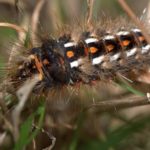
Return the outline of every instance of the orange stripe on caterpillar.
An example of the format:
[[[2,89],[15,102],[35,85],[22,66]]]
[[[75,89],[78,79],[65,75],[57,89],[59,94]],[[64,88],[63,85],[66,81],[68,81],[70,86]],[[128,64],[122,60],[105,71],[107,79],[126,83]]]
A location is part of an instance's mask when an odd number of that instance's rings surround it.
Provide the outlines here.
[[[122,46],[128,46],[131,42],[132,41],[126,40],[125,40],[121,42]]]
[[[30,55],[29,57],[35,61],[35,63],[36,67],[39,72],[39,80],[42,80],[43,78],[43,74],[44,74],[42,70],[43,65],[41,61],[39,61],[36,55]]]
[[[50,62],[46,59],[44,59],[42,63],[45,65],[48,65],[49,63]]]
[[[114,49],[114,45],[110,44],[111,45],[107,45],[106,48],[108,52],[110,52]]]
[[[140,42],[143,42],[145,40],[144,36],[139,36],[138,38]]]

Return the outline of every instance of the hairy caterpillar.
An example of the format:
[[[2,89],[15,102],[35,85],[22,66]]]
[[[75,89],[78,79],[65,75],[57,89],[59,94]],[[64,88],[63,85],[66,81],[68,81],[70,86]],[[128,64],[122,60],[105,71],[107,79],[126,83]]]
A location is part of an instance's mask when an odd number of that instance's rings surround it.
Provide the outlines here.
[[[125,22],[123,25],[124,20],[122,19],[114,21],[108,20],[106,18],[103,20],[99,20],[100,23],[96,23],[92,25],[92,30],[86,27],[85,29],[86,23],[82,29],[77,29],[74,34],[74,30],[76,30],[77,24],[75,27],[71,27],[71,30],[66,32],[61,35],[54,38],[50,38],[44,39],[38,47],[37,46],[27,49],[23,52],[25,56],[19,53],[12,61],[9,67],[11,71],[8,72],[8,78],[9,82],[13,87],[18,89],[26,80],[31,78],[36,74],[38,74],[39,81],[34,88],[34,91],[38,90],[43,91],[47,91],[51,89],[51,88],[67,86],[68,85],[75,85],[79,83],[87,84],[92,85],[95,81],[108,80],[108,81],[114,78],[118,73],[123,76],[127,76],[132,72],[137,71],[143,69],[149,62],[148,56],[149,52],[149,45],[146,40],[142,33],[143,32],[132,25],[132,27]]]
[[[11,86],[14,92],[24,85],[25,82],[30,79],[36,75],[38,75],[38,79],[37,83],[33,88],[33,92],[38,95],[45,93],[50,92],[56,89],[62,89],[65,87],[75,87],[79,85],[93,85],[99,81],[104,81],[108,82],[114,80],[119,75],[129,80],[133,80],[138,73],[146,70],[149,63],[149,57],[148,59],[150,45],[148,43],[147,39],[144,35],[142,30],[138,29],[138,27],[132,23],[127,24],[127,20],[120,17],[119,19],[113,20],[105,17],[92,22],[88,23],[88,17],[87,22],[83,23],[78,23],[73,25],[68,28],[63,28],[63,33],[59,34],[54,37],[48,37],[44,38],[39,42],[38,40],[38,46],[33,44],[34,45],[24,48],[24,46],[18,47],[14,53],[14,56],[9,63],[8,70],[7,83],[8,91]]]
[[[39,78],[39,81],[36,89],[41,88],[45,91],[54,87],[68,85],[76,85],[77,83],[92,84],[95,80],[112,79],[117,74],[115,73],[120,73],[125,76],[135,69],[140,71],[145,64],[149,64],[149,54],[150,46],[147,42],[140,29],[134,28],[129,30],[122,29],[115,33],[111,33],[98,29],[93,32],[89,31],[85,31],[79,35],[78,41],[75,41],[71,35],[72,34],[65,34],[57,39],[50,38],[43,41],[42,45],[39,47],[34,47],[30,49],[27,53],[28,53],[27,60],[19,62],[16,72],[13,76],[10,77],[12,82],[16,83],[27,80],[25,79],[31,78],[34,74],[38,74]]]

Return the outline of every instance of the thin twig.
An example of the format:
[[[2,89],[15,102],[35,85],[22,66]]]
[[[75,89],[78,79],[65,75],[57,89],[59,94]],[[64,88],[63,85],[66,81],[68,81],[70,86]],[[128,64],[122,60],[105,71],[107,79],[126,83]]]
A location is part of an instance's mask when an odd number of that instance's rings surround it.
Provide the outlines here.
[[[37,35],[36,37],[38,26],[40,13],[43,6],[45,2],[45,0],[39,0],[32,15],[31,22],[31,28],[32,32],[31,37],[32,43],[33,45],[37,43],[35,42],[37,39]]]
[[[37,83],[39,80],[38,76],[37,75],[35,76],[31,79],[27,80],[23,86],[17,91],[17,94],[19,101],[18,105],[16,106],[12,113],[13,122],[14,126],[14,139],[17,140],[19,135],[19,126],[20,116],[22,111],[29,96],[29,95],[31,92],[33,88]]]
[[[0,0],[0,4],[1,3],[7,4],[14,5],[14,0]]]
[[[6,132],[5,132],[1,134],[0,135],[0,147],[2,145],[4,140],[6,136]]]
[[[19,0],[15,0],[15,5],[18,9],[18,6]]]
[[[147,11],[148,9],[147,15],[147,19],[150,20],[150,2],[148,2],[148,4]]]
[[[7,117],[2,114],[0,114],[0,117],[3,119],[5,127],[7,128],[7,131],[8,129],[10,133],[13,134],[13,126],[10,121],[6,118]]]
[[[52,150],[54,147],[56,142],[56,138],[52,135],[51,135],[48,133],[47,133],[49,137],[52,141],[51,145],[46,148],[42,149],[45,150]]]
[[[121,109],[133,107],[145,105],[149,105],[150,103],[149,99],[145,96],[146,97],[134,96],[136,95],[125,98],[117,100],[102,101],[91,105],[85,108],[84,111],[86,111],[90,109],[93,109],[98,108],[98,112],[111,112],[115,110],[119,110]]]
[[[4,100],[4,93],[2,92],[0,92],[0,107],[5,114],[7,111],[8,110]]]
[[[27,31],[23,28],[15,24],[4,22],[0,22],[0,27],[6,27],[11,28],[17,31],[19,35],[20,32],[26,33]]]
[[[87,10],[87,25],[88,29],[91,29],[92,27],[92,22],[93,8],[94,0],[87,0],[88,9]]]
[[[4,22],[0,22],[0,27],[5,27],[10,28],[14,30],[18,33],[19,41],[22,42],[23,42],[24,39],[21,37],[25,37],[25,36],[27,32],[25,29],[18,25],[10,23]],[[10,53],[9,60],[8,61],[8,65],[11,63],[12,59],[13,56],[16,48],[17,47],[13,47]]]
[[[36,142],[34,138],[32,141],[33,146],[33,150],[34,150],[38,149],[36,147]]]
[[[135,23],[139,29],[141,29],[142,32],[146,39],[149,44],[150,44],[150,36],[149,36],[147,31],[142,23],[138,17],[136,17],[136,15],[134,13],[124,0],[118,0],[119,3],[128,15]]]
[[[56,137],[55,137],[50,133],[43,128],[40,128],[34,124],[32,124],[33,127],[39,130],[43,133],[47,135],[49,138],[49,139],[53,140],[52,141],[51,145],[41,150],[52,150],[54,148],[56,141]]]

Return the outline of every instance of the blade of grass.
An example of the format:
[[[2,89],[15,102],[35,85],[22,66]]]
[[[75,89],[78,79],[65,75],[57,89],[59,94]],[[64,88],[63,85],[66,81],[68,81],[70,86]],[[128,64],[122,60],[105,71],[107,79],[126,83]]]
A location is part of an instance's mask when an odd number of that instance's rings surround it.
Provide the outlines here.
[[[123,79],[120,77],[117,81],[116,79],[116,83],[121,87],[136,95],[143,96],[145,96],[145,94],[135,89],[131,86]]]
[[[81,128],[83,123],[83,121],[85,117],[85,113],[83,112],[81,112],[77,121],[77,128],[74,132],[74,133],[71,143],[69,147],[69,150],[76,150],[77,148],[78,143],[80,135]]]
[[[26,36],[24,41],[24,45],[27,49],[28,48],[32,46],[31,41],[31,37],[29,29],[28,32],[27,31]]]
[[[5,68],[5,64],[4,57],[3,59],[0,55],[0,80],[3,76],[4,78],[5,73],[4,68]]]
[[[32,128],[32,123],[33,119],[37,116],[39,116],[38,125],[39,128],[42,126],[43,121],[45,112],[45,108],[43,104],[42,106],[39,106],[38,110],[29,116],[27,119],[22,125],[20,130],[20,134],[19,138],[14,147],[14,150],[21,150],[27,145],[35,138],[38,133],[39,129],[37,129],[35,129],[32,133],[31,132]],[[31,134],[30,136],[30,132]]]
[[[122,88],[126,89],[132,93],[136,95],[143,96],[145,96],[145,94],[137,90],[125,83],[121,83],[119,84]]]

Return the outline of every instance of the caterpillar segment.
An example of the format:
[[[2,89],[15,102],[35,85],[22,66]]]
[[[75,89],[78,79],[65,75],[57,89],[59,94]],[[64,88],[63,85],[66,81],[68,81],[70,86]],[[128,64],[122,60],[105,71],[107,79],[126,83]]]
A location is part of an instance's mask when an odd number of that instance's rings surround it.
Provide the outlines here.
[[[75,43],[74,41],[70,41],[64,44],[64,46],[65,50],[64,48],[64,59],[66,59],[68,64],[69,64],[68,66],[70,74],[70,83],[68,84],[75,84],[80,82],[85,83],[89,83],[90,81],[90,75],[82,70],[82,68],[84,64],[85,63],[83,59],[86,57],[87,57],[87,49],[82,41],[78,42],[80,43]]]
[[[135,40],[136,39],[138,44],[141,49],[141,54],[147,54],[150,50],[150,44],[148,44],[146,40],[141,31],[141,30],[134,28],[136,29],[133,29],[131,30],[134,36],[135,36]]]
[[[65,52],[65,56],[69,62],[70,63],[70,67],[72,68],[76,67],[76,69],[79,65],[77,57],[76,47],[76,43],[72,42],[69,42],[65,44],[64,45],[66,51]]]
[[[87,44],[89,56],[89,59],[91,59],[92,65],[96,65],[102,63],[104,59],[105,55],[105,52],[103,46],[102,41],[100,41],[96,38],[92,37],[85,39],[85,43]]]
[[[121,56],[121,46],[119,42],[119,41],[116,36],[112,35],[106,35],[103,39],[103,43],[104,43],[107,54],[109,54],[109,61],[111,62],[119,60],[119,59]]]
[[[71,41],[70,41],[64,44],[64,59],[66,59],[68,65],[69,75],[69,80],[70,82],[68,83],[72,84],[82,81],[81,77],[80,76],[81,72],[79,68],[79,58],[80,56],[77,51],[78,50],[77,48],[77,44],[75,42]]]

